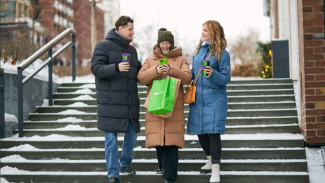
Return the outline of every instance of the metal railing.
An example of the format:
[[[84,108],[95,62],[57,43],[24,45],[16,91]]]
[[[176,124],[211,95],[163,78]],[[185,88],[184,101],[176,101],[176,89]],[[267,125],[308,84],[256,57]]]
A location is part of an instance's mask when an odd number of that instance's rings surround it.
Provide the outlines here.
[[[5,112],[4,95],[4,69],[2,68],[0,68],[0,138],[4,138],[5,136]]]
[[[41,70],[46,66],[48,66],[48,86],[49,106],[53,105],[53,89],[52,84],[53,86],[52,69],[52,62],[56,56],[60,54],[70,46],[72,46],[72,81],[74,81],[76,76],[76,54],[75,39],[75,35],[74,31],[70,28],[68,28],[45,45],[28,58],[21,64],[17,67],[18,71],[18,80],[17,84],[18,88],[18,121],[19,133],[19,137],[23,137],[23,85],[27,83],[27,81],[37,74]],[[24,78],[23,77],[23,71],[30,65],[42,56],[42,55],[48,51],[48,58],[44,61],[42,65],[32,73]],[[52,48],[63,39],[69,35],[71,35],[72,41],[68,42],[57,51],[52,55]]]

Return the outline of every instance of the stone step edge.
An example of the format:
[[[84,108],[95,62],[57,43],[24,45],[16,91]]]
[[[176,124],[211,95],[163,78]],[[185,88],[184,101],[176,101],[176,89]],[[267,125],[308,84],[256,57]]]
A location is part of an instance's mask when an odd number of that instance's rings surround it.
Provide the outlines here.
[[[16,168],[5,166],[5,167],[1,169],[2,176],[11,175],[21,176],[28,175],[33,175],[37,176],[44,175],[51,175],[58,176],[56,175],[65,176],[74,176],[78,175],[79,176],[107,176],[107,172],[84,172],[86,171],[81,172],[69,171],[30,171],[20,170]],[[291,176],[293,175],[308,176],[308,172],[286,172],[264,171],[220,171],[220,175],[224,175],[225,176],[229,175],[240,176],[244,175],[261,176],[265,175],[284,176]],[[185,175],[206,176],[208,175],[203,175],[198,171],[178,171],[178,175]],[[137,171],[137,175],[136,176],[142,175],[144,176],[149,175],[160,176],[162,175],[157,175],[155,171]],[[10,171],[10,169],[14,169],[16,171]],[[128,175],[121,174],[121,176],[126,176]]]
[[[18,150],[19,146],[16,146],[11,148],[3,149],[0,150],[3,152],[92,152],[105,151],[104,148],[75,148],[71,149],[71,148],[51,149],[42,149],[34,147],[30,145],[29,146],[29,147],[34,149],[19,149]],[[228,152],[235,151],[263,151],[304,151],[305,149],[306,148],[296,147],[287,148],[283,147],[279,147],[281,148],[222,148],[223,151],[230,151]],[[203,152],[201,148],[181,148],[183,149],[179,149],[179,152]],[[133,150],[136,152],[144,152],[146,151],[155,152],[157,151],[153,148],[147,148],[143,147],[139,148],[140,147],[135,147]],[[21,147],[29,144],[23,144],[19,147]],[[119,151],[122,151],[122,148],[118,148]]]
[[[273,140],[283,140],[287,141],[294,140],[304,140],[305,137],[301,134],[283,133],[272,133],[258,134],[252,133],[254,134],[222,134],[221,136],[221,140],[226,141],[226,140],[231,141],[245,141],[249,140],[253,141],[260,140],[268,140],[266,141]],[[0,139],[0,143],[2,141],[16,141],[20,142],[27,141],[39,142],[43,141],[48,142],[65,142],[63,141],[69,142],[74,141],[72,142],[79,141],[104,141],[104,137],[72,137],[64,135],[59,135],[53,134],[48,136],[40,137],[39,136],[33,137],[26,137],[18,138],[18,134],[17,134],[12,137],[4,138],[5,139]],[[190,135],[186,134],[185,137],[185,141],[197,141],[197,135]],[[138,136],[137,141],[144,141],[146,137],[144,136]],[[117,137],[118,141],[123,141],[125,137]],[[53,138],[53,135],[55,135],[56,139]],[[58,139],[57,137],[62,137]]]
[[[80,163],[84,163],[88,164],[95,163],[106,163],[106,159],[98,159],[94,160],[78,159],[79,160],[71,159],[61,159],[57,158],[53,159],[44,159],[38,160],[26,159],[18,155],[10,155],[12,156],[3,157],[1,158],[1,162],[4,163],[26,163],[24,164],[31,163],[33,164],[38,163],[48,163],[52,164],[73,163],[73,164]],[[251,164],[260,163],[267,163],[271,164],[278,163],[307,163],[307,159],[221,159],[221,164],[248,163],[253,163]],[[207,160],[201,159],[181,159],[177,162],[180,164],[188,164],[186,163],[195,164],[203,164],[207,162]],[[142,164],[149,163],[156,163],[159,161],[156,159],[134,159],[133,158],[132,163]],[[7,160],[13,156],[19,159],[9,160]]]
[[[95,131],[100,131],[99,129],[95,128],[89,128],[81,127],[84,129],[62,129],[63,127],[61,128],[51,128],[33,129],[24,129],[24,132],[36,132],[34,131],[43,132],[53,132],[58,131],[63,132],[67,132],[71,131],[72,132],[76,132],[80,131],[83,132],[88,131],[86,132]],[[226,128],[230,129],[245,128],[255,128],[253,129],[260,128],[264,128],[283,127],[295,127],[299,126],[298,124],[294,123],[290,124],[282,124],[276,125],[278,124],[266,125],[226,125]],[[78,123],[72,123],[69,125],[78,125]],[[140,127],[140,130],[145,130],[145,127]],[[16,129],[15,132],[18,132],[18,129]],[[187,129],[186,126],[185,129]]]

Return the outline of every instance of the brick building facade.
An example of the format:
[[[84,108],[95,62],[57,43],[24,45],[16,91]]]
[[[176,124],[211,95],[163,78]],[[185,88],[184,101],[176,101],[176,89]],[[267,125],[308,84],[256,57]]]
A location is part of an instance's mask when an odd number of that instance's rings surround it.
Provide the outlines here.
[[[272,39],[285,39],[289,41],[290,72],[290,76],[296,84],[297,88],[296,95],[298,115],[299,115],[299,122],[302,134],[305,136],[307,145],[312,146],[325,145],[325,34],[324,25],[325,17],[324,13],[325,7],[324,0],[270,0],[271,24]]]
[[[300,42],[299,40],[300,56],[299,62],[300,66],[301,96],[300,95],[301,103],[301,126],[302,132],[306,139],[306,144],[318,144],[325,143],[325,47],[324,24],[325,19],[324,16],[324,0],[298,0],[298,12],[299,32]]]
[[[92,54],[91,45],[91,29],[90,25],[91,11],[91,3],[87,0],[80,0],[76,1],[68,0],[39,0],[40,8],[40,16],[39,21],[45,28],[46,32],[48,32],[47,37],[47,41],[49,41],[67,28],[72,28],[76,31],[77,51],[77,60],[81,65],[84,60],[89,60]],[[100,8],[96,7],[95,20],[96,24],[97,40],[101,40],[105,38],[104,16],[104,12]],[[65,57],[61,58],[65,64],[69,64],[70,59],[68,55],[65,59]]]
[[[299,122],[302,134],[305,136],[307,145],[312,146],[325,145],[325,36],[324,23],[325,19],[324,14],[325,7],[324,0],[270,0],[271,15],[272,39],[286,39],[289,43],[289,53],[290,57],[289,61],[290,65],[290,76],[297,86],[296,92],[297,110],[299,117]]]
[[[30,0],[23,1],[9,0],[7,1],[1,1],[0,28],[1,38],[6,39],[19,39],[23,36],[27,39],[33,40],[33,43],[36,43],[42,46],[68,28],[74,29],[76,33],[77,51],[77,60],[80,65],[84,61],[89,61],[92,55],[91,44],[91,2],[88,0]],[[106,33],[104,20],[105,10],[103,6],[96,6],[95,11],[95,15],[97,42],[103,40],[105,37]],[[71,59],[68,53],[63,53],[53,62],[55,63],[70,64]],[[63,44],[66,41],[62,41]]]

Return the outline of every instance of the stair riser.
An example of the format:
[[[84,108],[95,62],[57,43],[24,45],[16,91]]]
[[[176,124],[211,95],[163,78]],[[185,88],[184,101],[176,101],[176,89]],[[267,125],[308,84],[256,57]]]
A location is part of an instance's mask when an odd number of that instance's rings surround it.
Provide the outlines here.
[[[57,176],[59,175],[5,175],[4,177],[11,182],[73,182],[83,183],[96,182],[108,182],[107,175],[103,173],[103,175],[73,175],[69,176],[63,175]],[[305,183],[310,181],[308,175],[221,175],[221,182],[224,183],[278,183]],[[120,182],[127,183],[147,183],[149,179],[151,182],[163,182],[161,175],[138,175],[134,176],[120,175]],[[178,175],[177,182],[182,183],[205,183],[209,182],[210,174],[205,175]]]
[[[228,97],[228,101],[229,103],[232,102],[232,103],[239,102],[270,102],[295,101],[294,96],[278,96],[276,97],[242,97],[238,98],[234,97]],[[94,100],[54,100],[54,105],[68,105],[73,104],[77,102],[81,102],[85,103],[89,105],[97,105],[95,98]],[[145,101],[145,98],[141,98],[140,100],[140,104],[143,105]]]
[[[274,127],[262,128],[264,127],[258,128],[244,128],[246,127],[238,128],[226,128],[226,133],[229,134],[242,134],[263,133],[299,133],[299,127],[297,126],[291,126],[287,127]],[[67,135],[68,136],[77,137],[81,136],[86,137],[101,137],[103,136],[103,132],[98,130],[92,131],[60,131],[56,130],[52,131],[38,131],[34,130],[36,131],[24,131],[24,136],[26,137],[30,137],[36,135],[43,136],[47,136],[53,134]],[[143,136],[145,135],[145,131],[141,129],[139,134],[138,132],[138,136]],[[118,136],[124,136],[124,134],[119,132]],[[185,133],[187,133],[186,131],[185,129]]]
[[[24,162],[16,163],[12,163],[2,162],[2,167],[4,166],[15,167],[22,170],[37,171],[98,171],[106,171],[106,165],[105,161],[95,163],[82,163],[78,162],[74,163],[55,163],[51,162],[47,163],[46,162],[42,163],[28,163]],[[221,163],[221,168],[220,166],[221,171],[302,171],[307,172],[307,166],[306,162],[289,162],[257,163],[249,162],[241,163],[231,162],[233,163]],[[198,171],[205,163],[184,163],[178,162],[178,171]],[[141,171],[152,171],[156,169],[158,165],[158,162],[146,163],[141,163],[133,162],[132,167],[136,169],[141,169]]]
[[[231,111],[234,110],[231,105],[227,107],[231,110],[228,111],[228,116],[256,116],[258,113],[258,116],[284,116],[284,115],[289,116],[295,116],[297,115],[297,111],[293,109],[284,109],[275,111],[272,109],[267,110],[263,111],[254,112],[244,111]],[[39,107],[36,112],[39,113],[57,113],[71,109],[80,111],[88,113],[96,113],[97,111],[97,107],[49,107]],[[189,106],[184,106],[184,110],[187,114],[189,110]],[[146,112],[146,108],[145,108],[141,106],[140,108],[140,112]],[[265,109],[263,108],[257,108],[256,106],[256,109]]]
[[[278,125],[287,124],[297,124],[298,119],[292,118],[284,118],[278,117],[280,118],[270,119],[253,119],[255,118],[249,119],[227,119],[226,122],[226,129],[230,128],[227,126],[240,125],[275,125],[280,124]],[[84,120],[86,121],[78,122],[54,122],[56,123],[46,121],[24,122],[24,129],[47,129],[58,128],[62,128],[68,125],[79,125],[86,128],[97,128],[97,120],[90,121]],[[140,119],[140,126],[144,126],[146,124],[145,123],[144,119]],[[185,119],[185,127],[187,123],[187,119]]]
[[[254,117],[275,116],[296,116],[298,111],[294,110],[283,110],[273,111],[269,110],[261,111],[233,111],[229,110],[228,113],[228,117]],[[88,120],[97,120],[97,115],[94,111],[92,114],[81,114],[83,115],[77,114],[53,114],[56,112],[54,112],[50,115],[44,114],[30,114],[29,118],[31,121],[52,120],[56,120],[69,117],[74,117],[79,119]],[[139,115],[140,119],[144,119],[145,117],[145,113],[143,112]],[[185,110],[184,115],[186,119],[188,116],[188,112],[190,111],[186,111]]]
[[[294,103],[278,103],[272,104],[274,103],[257,104],[229,104],[228,102],[228,108],[233,110],[244,109],[289,109],[296,108],[296,104]]]
[[[229,91],[227,92],[228,96],[241,96],[246,95],[244,96],[257,95],[281,95],[290,94],[294,94],[294,92],[293,90],[277,91],[272,91],[264,90],[266,91],[261,90],[263,91],[239,91],[241,92]],[[58,90],[58,93],[53,94],[53,98],[56,99],[69,99],[77,97],[81,95],[89,95],[95,98],[97,97],[96,92],[97,91],[91,91],[94,93],[72,93],[68,94],[68,93],[69,92],[60,94]],[[146,98],[147,96],[147,94],[143,91],[139,91],[139,97],[142,98]]]
[[[35,141],[23,141],[19,142],[15,141],[1,141],[0,148],[9,148],[23,144],[29,144],[37,148],[47,148],[45,149],[54,148],[104,148],[104,140],[92,141],[55,141],[51,142],[47,141]],[[294,147],[304,147],[304,140],[222,140],[222,147],[225,148],[265,148]],[[185,140],[185,148],[201,148],[200,143],[196,140]],[[145,147],[145,142],[142,140],[138,140],[136,144],[136,148],[138,146]],[[122,141],[118,141],[119,148],[122,146]]]
[[[31,159],[35,160],[40,159],[50,159],[55,158],[75,160],[82,159],[92,160],[95,159],[103,159],[105,153],[103,147],[102,150],[92,151],[45,151],[47,152],[39,151],[23,151],[25,152],[17,151],[0,151],[0,157],[4,157],[9,156],[13,154],[19,155],[27,159]],[[305,150],[263,150],[249,151],[241,150],[243,151],[238,150],[234,151],[230,150],[223,150],[221,156],[223,160],[230,159],[305,159]],[[179,159],[204,159],[206,158],[203,150],[199,151],[179,151]],[[133,150],[133,159],[157,159],[156,151],[141,151]]]

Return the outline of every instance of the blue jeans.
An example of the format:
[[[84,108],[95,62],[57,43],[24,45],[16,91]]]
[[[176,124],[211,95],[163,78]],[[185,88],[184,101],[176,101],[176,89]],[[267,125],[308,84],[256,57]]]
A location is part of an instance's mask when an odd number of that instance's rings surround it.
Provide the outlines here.
[[[137,138],[137,134],[133,128],[132,123],[133,122],[129,122],[128,133],[125,133],[124,140],[122,147],[121,159],[119,157],[117,139],[117,133],[105,132],[104,131],[105,139],[105,151],[106,165],[108,173],[108,178],[114,177],[119,178],[120,166],[125,167],[130,165],[133,159],[132,154]]]

